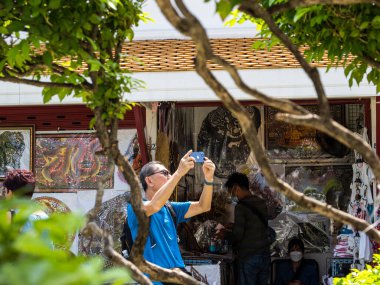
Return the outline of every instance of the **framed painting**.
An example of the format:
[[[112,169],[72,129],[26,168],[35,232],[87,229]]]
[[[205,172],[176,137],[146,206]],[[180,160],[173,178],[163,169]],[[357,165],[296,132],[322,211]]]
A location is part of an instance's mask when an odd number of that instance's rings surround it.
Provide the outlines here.
[[[114,179],[110,162],[107,157],[101,154],[102,149],[98,138],[92,133],[66,134],[40,134],[36,136],[36,155],[35,162],[37,186],[36,192],[75,192],[79,189],[97,189],[99,181],[104,177],[108,177],[104,183],[104,188],[113,188]]]
[[[34,159],[35,130],[34,125],[27,125],[23,126],[0,126],[0,179],[4,179],[6,172],[10,169],[24,169],[28,170],[33,171]]]
[[[287,161],[291,160],[295,161],[310,160],[330,159],[337,161],[346,162],[348,158],[349,150],[340,144],[334,142],[330,142],[328,137],[312,128],[301,126],[297,126],[278,121],[274,118],[279,111],[270,107],[266,107],[264,110],[265,122],[265,144],[268,156],[271,160],[283,160]],[[345,106],[342,104],[330,105],[331,115],[333,119],[342,124],[345,125]],[[318,105],[307,105],[303,107],[312,113],[318,114]],[[340,159],[338,155],[333,155],[333,153],[340,154]]]

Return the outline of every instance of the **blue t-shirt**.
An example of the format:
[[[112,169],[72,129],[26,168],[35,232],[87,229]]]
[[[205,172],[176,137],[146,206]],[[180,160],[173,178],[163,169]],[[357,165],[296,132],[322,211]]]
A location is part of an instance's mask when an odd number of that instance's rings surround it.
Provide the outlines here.
[[[167,269],[176,268],[184,268],[185,266],[180,251],[177,238],[176,226],[168,209],[164,205],[158,212],[150,216],[150,232],[146,244],[144,252],[144,258],[148,261]],[[170,202],[176,214],[177,223],[185,222],[187,220],[184,217],[190,206],[191,202]],[[137,218],[130,204],[128,204],[127,209],[128,224],[130,228],[133,240],[136,238],[138,230],[138,225]]]

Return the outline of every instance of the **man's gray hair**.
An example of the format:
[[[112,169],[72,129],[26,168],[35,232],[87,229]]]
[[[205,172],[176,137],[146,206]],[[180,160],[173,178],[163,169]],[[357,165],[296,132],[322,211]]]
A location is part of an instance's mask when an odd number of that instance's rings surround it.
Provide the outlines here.
[[[146,191],[147,187],[147,185],[145,179],[145,178],[154,174],[154,173],[157,169],[157,165],[160,165],[165,166],[159,161],[153,161],[149,162],[143,166],[140,172],[140,180],[144,191]]]

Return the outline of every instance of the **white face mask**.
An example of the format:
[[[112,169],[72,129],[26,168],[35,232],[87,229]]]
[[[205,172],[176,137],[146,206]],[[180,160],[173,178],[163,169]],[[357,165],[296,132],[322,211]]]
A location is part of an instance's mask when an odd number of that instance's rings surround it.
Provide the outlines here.
[[[290,252],[290,257],[291,261],[296,262],[300,261],[301,260],[303,256],[302,252],[298,251],[294,251]]]

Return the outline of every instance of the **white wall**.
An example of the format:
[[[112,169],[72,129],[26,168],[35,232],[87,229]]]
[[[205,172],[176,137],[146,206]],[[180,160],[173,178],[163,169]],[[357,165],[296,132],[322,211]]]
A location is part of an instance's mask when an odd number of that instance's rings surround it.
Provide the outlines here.
[[[125,94],[125,98],[134,102],[171,101],[217,101],[219,100],[213,92],[194,71],[180,72],[145,72],[137,73],[133,76],[142,80],[146,83],[146,89],[135,91],[131,94]],[[284,69],[268,69],[242,70],[239,72],[248,85],[255,88],[268,95],[278,98],[307,99],[316,99],[316,94],[311,82],[302,69],[298,68]],[[321,79],[324,84],[326,94],[330,98],[352,98],[376,96],[376,92],[375,87],[364,82],[359,87],[355,85],[350,88],[342,68],[332,69],[327,73],[325,68],[320,68]],[[42,88],[30,87],[25,85],[0,82],[0,105],[42,105],[43,103],[41,92]],[[213,71],[214,75],[220,80],[236,99],[243,100],[254,100],[254,98],[244,93],[237,88],[226,72],[222,71]],[[80,103],[79,98],[67,98],[62,102],[65,104],[73,104]],[[58,97],[55,97],[50,104],[59,103]]]
[[[139,73],[135,76],[146,82],[147,88],[130,94],[126,95],[127,99],[133,101],[215,101],[219,100],[213,92],[195,72],[191,71],[187,72],[161,72],[163,73],[151,72]],[[316,93],[310,80],[301,68],[293,68],[291,69],[269,69],[241,70],[239,73],[248,85],[270,96],[278,98],[309,99],[316,99]],[[363,82],[359,88],[355,85],[351,88],[348,87],[348,82],[343,72],[343,68],[331,69],[327,74],[325,68],[320,68],[320,75],[325,87],[326,95],[331,98],[367,97],[376,96],[375,87]],[[214,71],[213,73],[231,93],[236,99],[243,100],[254,100],[254,98],[244,93],[236,87],[234,83],[227,73],[223,71]]]
[[[202,0],[186,0],[185,3],[189,9],[201,22],[207,30],[208,35],[212,38],[226,38],[249,37],[253,37],[255,29],[253,24],[248,22],[241,25],[236,25],[232,27],[225,26],[219,16],[215,12],[215,4],[213,0],[207,3]],[[155,22],[141,23],[140,25],[135,31],[135,40],[170,39],[184,39],[185,37],[174,29],[161,12],[155,1],[151,0],[148,0],[143,7],[143,11],[149,13],[149,17],[153,18]]]

